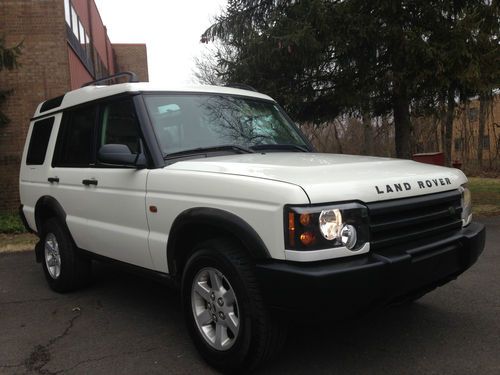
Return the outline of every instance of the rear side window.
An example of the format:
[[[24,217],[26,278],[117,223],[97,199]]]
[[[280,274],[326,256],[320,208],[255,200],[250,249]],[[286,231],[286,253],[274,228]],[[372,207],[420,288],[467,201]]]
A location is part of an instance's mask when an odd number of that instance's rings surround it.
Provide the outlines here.
[[[54,122],[54,117],[50,117],[42,120],[36,121],[33,126],[26,161],[26,165],[42,165],[44,162],[49,141]]]
[[[64,112],[61,128],[59,132],[53,163],[54,167],[87,167],[94,162],[94,132],[97,110],[95,106]]]

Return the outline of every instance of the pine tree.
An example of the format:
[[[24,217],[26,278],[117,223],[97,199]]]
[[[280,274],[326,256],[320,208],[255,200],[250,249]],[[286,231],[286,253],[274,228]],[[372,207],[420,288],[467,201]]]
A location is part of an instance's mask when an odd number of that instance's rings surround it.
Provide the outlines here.
[[[4,70],[11,70],[16,69],[19,65],[18,60],[21,53],[22,47],[22,43],[10,48],[6,47],[4,38],[0,38],[0,73]],[[7,98],[8,95],[12,94],[12,89],[0,89],[0,108]],[[9,121],[8,117],[0,110],[0,126],[6,125]]]
[[[385,115],[392,116],[395,128],[395,142],[397,157],[411,157],[411,112],[429,113],[440,109],[446,111],[444,146],[448,159],[451,152],[451,138],[456,99],[476,92],[482,87],[499,87],[498,74],[500,70],[498,47],[498,1],[468,0],[230,0],[226,10],[202,36],[203,41],[217,40],[224,48],[217,51],[216,64],[221,80],[246,83],[274,97],[298,120],[319,123],[331,120],[342,113],[349,113],[365,119],[370,116]]]

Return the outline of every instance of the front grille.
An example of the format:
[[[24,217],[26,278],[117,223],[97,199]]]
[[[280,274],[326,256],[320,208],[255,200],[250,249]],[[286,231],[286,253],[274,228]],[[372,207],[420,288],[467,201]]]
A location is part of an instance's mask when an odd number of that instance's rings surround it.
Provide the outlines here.
[[[455,190],[447,192],[367,204],[370,220],[370,246],[373,250],[385,248],[403,243],[407,244],[437,235],[441,235],[455,232],[462,228],[461,213],[461,194]]]

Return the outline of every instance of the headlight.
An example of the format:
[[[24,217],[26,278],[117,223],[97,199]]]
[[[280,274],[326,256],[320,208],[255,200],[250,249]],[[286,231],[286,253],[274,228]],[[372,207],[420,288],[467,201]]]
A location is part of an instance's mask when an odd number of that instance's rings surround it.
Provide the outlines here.
[[[358,250],[369,241],[368,216],[367,208],[359,203],[347,203],[327,206],[289,206],[285,207],[286,248],[290,250],[314,250],[341,247],[354,251]]]
[[[461,218],[462,216],[462,222],[464,227],[468,225],[472,220],[472,208],[471,193],[469,189],[467,188],[467,184],[463,184],[460,189],[462,195],[461,199],[462,213]]]

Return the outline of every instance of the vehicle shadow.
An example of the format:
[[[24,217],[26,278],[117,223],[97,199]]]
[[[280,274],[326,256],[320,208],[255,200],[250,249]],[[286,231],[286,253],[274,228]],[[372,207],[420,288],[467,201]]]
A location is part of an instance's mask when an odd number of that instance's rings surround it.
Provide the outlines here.
[[[449,345],[449,330],[458,325],[472,324],[472,316],[460,316],[459,322],[442,304],[437,304],[425,297],[420,301],[409,305],[385,308],[351,320],[335,321],[308,322],[306,316],[303,322],[291,323],[288,337],[282,352],[257,372],[265,374],[270,373],[370,373],[407,373],[420,372],[426,369],[422,361],[428,357],[446,355],[446,350],[441,350]],[[89,295],[96,294],[108,304],[133,315],[138,308],[158,330],[170,330],[175,327],[184,327],[180,304],[179,293],[154,280],[127,272],[116,266],[98,263],[94,268],[93,283],[87,290]],[[203,361],[197,354],[185,330],[181,328],[177,341],[168,343],[168,346],[181,345],[181,350],[189,352],[189,357],[203,367]],[[452,315],[455,320],[451,327],[449,320]]]

